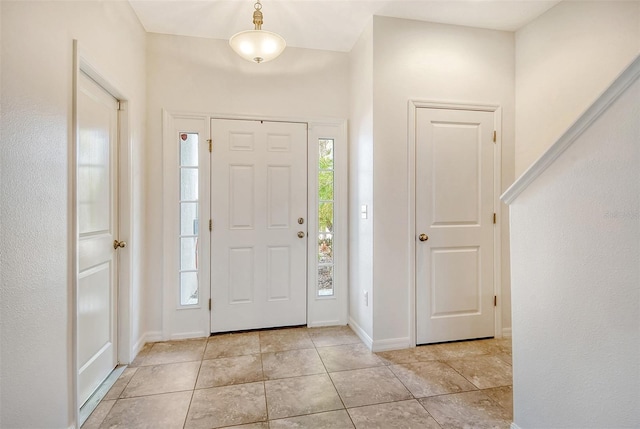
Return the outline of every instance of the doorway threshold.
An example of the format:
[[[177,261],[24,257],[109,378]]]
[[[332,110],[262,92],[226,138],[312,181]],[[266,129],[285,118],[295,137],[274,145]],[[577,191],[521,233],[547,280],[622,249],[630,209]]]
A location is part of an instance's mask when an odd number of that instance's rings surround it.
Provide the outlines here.
[[[127,365],[118,365],[111,373],[82,406],[79,411],[79,427],[81,427],[86,421],[115,383],[119,377],[127,367]]]

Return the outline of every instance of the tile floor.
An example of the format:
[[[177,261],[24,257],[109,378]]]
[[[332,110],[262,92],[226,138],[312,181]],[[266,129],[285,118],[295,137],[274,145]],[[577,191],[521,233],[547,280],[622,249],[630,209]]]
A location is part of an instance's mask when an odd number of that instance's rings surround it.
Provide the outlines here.
[[[249,429],[322,428],[333,429],[362,428],[381,429],[404,428],[509,428],[512,417],[512,390],[511,345],[509,340],[484,340],[435,345],[372,354],[348,327],[298,328],[213,336],[209,338],[148,344],[125,370],[83,426],[83,429],[106,428],[175,428],[198,429],[226,428]]]

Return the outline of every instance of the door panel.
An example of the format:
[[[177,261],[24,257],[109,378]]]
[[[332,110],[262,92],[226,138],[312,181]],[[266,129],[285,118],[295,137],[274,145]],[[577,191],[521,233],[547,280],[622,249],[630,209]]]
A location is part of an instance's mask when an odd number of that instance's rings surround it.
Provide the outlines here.
[[[211,210],[213,222],[211,263],[212,271],[212,298],[211,331],[218,332],[306,324],[306,224],[298,225],[298,218],[307,219],[307,135],[306,124],[213,119],[210,124],[214,145],[212,156],[211,193],[212,197]],[[305,234],[298,238],[299,230]]]
[[[108,376],[117,364],[116,335],[116,293],[117,271],[116,256],[112,241],[117,238],[117,188],[116,184],[117,116],[117,101],[108,93],[85,75],[81,73],[79,82],[78,105],[79,135],[77,153],[77,208],[79,236],[78,241],[78,312],[79,404],[83,404]]]
[[[493,125],[493,112],[419,108],[417,113],[416,132],[416,234],[426,234],[427,240],[416,240],[416,264],[417,340],[419,344],[487,337],[494,336],[493,277],[493,209],[494,146],[492,141]]]

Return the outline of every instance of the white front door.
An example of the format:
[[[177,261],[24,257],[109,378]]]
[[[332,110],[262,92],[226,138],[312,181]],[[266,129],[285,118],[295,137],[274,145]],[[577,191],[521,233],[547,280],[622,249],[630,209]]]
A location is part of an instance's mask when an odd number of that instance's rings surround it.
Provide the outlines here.
[[[211,208],[212,218],[211,253],[212,299],[211,332],[220,332],[306,324],[307,191],[307,124],[258,121],[224,120],[212,119],[211,132],[213,144],[211,168]]]
[[[493,215],[494,146],[493,141],[494,123],[493,112],[419,108],[416,115],[416,285],[417,344],[423,344],[494,336]]]
[[[116,302],[117,262],[114,240],[118,239],[117,196],[117,131],[118,103],[116,99],[84,74],[80,73],[78,100],[77,193],[76,197],[78,226],[78,353],[79,405],[83,404],[108,376],[117,364],[116,335]]]

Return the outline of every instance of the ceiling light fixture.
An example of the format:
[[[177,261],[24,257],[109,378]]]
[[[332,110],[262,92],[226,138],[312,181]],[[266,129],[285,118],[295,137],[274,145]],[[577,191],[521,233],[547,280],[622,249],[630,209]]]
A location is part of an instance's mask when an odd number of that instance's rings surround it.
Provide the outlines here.
[[[285,40],[279,35],[275,33],[262,30],[263,19],[263,15],[261,11],[262,7],[260,0],[257,0],[254,6],[253,21],[255,29],[240,32],[232,36],[229,41],[231,48],[244,59],[258,63],[267,62],[279,56],[283,51],[286,45]]]

